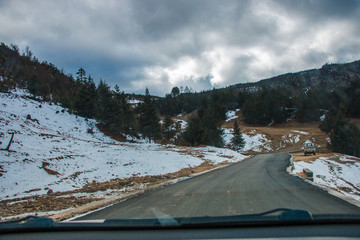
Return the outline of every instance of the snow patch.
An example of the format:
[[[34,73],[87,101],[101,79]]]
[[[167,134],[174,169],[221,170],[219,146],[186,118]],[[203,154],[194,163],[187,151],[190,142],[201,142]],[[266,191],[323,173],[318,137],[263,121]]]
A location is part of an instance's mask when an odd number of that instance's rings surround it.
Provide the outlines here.
[[[249,135],[242,133],[242,135],[245,141],[245,145],[243,149],[240,151],[244,152],[249,151],[251,150],[255,152],[272,151],[271,145],[271,141],[266,138],[266,135],[262,134],[258,134],[252,135],[256,132],[255,130],[250,132],[251,135]],[[233,137],[233,129],[228,129],[224,128],[224,135],[223,139],[225,143],[225,145],[230,144]]]
[[[131,98],[133,99],[129,99],[126,101],[130,104],[135,105],[143,103],[143,101],[136,99]]]
[[[236,115],[237,112],[241,110],[240,109],[236,109],[235,111],[233,110],[229,110],[231,111],[226,112],[226,122],[228,122],[234,119],[237,119],[238,117]]]
[[[320,121],[324,121],[326,117],[326,114],[322,114],[324,115],[320,116]]]
[[[329,157],[321,157],[317,158],[314,162],[301,162],[303,161],[294,162],[294,173],[300,173],[306,168],[312,171],[314,176],[314,183],[324,186],[336,189],[343,194],[356,200],[360,201],[360,161],[354,161],[355,157],[345,155],[337,159],[333,159]]]
[[[294,130],[290,130],[293,132],[298,133],[304,135],[309,135],[309,133],[304,131]]]

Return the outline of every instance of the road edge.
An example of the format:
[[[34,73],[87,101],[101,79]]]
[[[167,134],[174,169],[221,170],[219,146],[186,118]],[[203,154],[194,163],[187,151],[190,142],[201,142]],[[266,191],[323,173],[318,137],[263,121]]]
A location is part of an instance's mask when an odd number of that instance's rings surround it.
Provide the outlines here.
[[[358,201],[339,192],[334,190],[327,186],[315,183],[298,175],[293,172],[294,164],[293,160],[293,156],[290,152],[288,153],[290,156],[289,161],[289,165],[286,169],[287,172],[291,175],[299,178],[306,182],[323,190],[330,194],[347,202],[358,207],[360,207],[360,201]]]

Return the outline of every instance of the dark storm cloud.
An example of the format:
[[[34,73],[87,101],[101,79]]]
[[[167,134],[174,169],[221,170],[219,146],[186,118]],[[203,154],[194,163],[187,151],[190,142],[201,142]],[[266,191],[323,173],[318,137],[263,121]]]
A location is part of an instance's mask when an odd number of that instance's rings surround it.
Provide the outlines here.
[[[282,0],[278,3],[285,8],[290,12],[298,16],[306,16],[310,20],[314,21],[321,20],[325,20],[331,18],[348,18],[351,16],[358,17],[358,14],[360,2],[357,0],[348,0],[344,1],[332,0],[315,0],[294,1]]]
[[[0,1],[0,40],[8,44],[15,43],[23,50],[27,45],[40,60],[48,60],[73,75],[81,66],[97,80],[102,78],[111,85],[117,84],[127,92],[144,92],[145,86],[149,87],[152,93],[162,95],[174,86],[188,86],[197,91],[224,86],[240,82],[255,81],[278,74],[318,67],[327,62],[345,62],[359,59],[360,37],[360,30],[358,22],[360,18],[359,1],[300,0],[296,1],[231,1],[190,0],[172,1],[163,0],[103,1],[34,1]]]

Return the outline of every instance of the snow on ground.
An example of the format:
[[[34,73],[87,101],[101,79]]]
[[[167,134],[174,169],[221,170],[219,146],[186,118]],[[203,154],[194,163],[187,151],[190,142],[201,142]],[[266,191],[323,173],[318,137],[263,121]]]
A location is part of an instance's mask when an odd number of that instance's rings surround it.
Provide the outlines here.
[[[143,101],[133,98],[129,99],[127,99],[127,101],[129,104],[136,105],[142,103],[143,103]]]
[[[234,110],[236,111],[232,110],[228,111],[226,114],[226,122],[228,122],[234,119],[237,119],[238,117],[236,115],[237,112],[241,110],[239,109]]]
[[[312,171],[313,175],[314,183],[335,189],[343,194],[356,200],[360,201],[360,159],[353,157],[347,155],[339,157],[321,157],[317,158],[314,162],[304,162],[300,161],[294,162],[294,173],[300,173],[306,168]]]
[[[0,153],[0,199],[6,199],[47,193],[48,189],[55,191],[64,191],[76,189],[94,181],[101,182],[116,178],[123,178],[134,176],[155,175],[175,172],[183,168],[200,165],[204,160],[210,160],[216,163],[224,161],[236,161],[246,158],[241,154],[227,149],[209,148],[195,148],[202,154],[196,155],[190,147],[185,151],[172,147],[155,144],[137,143],[120,143],[104,135],[97,129],[95,120],[82,118],[71,114],[65,109],[57,105],[37,101],[25,98],[23,92],[9,93],[0,93]],[[4,150],[9,142],[12,131],[15,135],[9,152]]]
[[[293,132],[304,135],[309,135],[309,133],[307,132],[296,130],[290,130]]]
[[[266,138],[266,135],[262,134],[257,134],[252,136],[244,134],[243,135],[244,139],[246,143],[242,151],[247,151],[251,150],[255,152],[272,151],[271,144],[270,146],[271,141]]]
[[[245,145],[243,149],[240,151],[244,152],[249,151],[251,150],[255,152],[272,151],[271,145],[271,141],[267,139],[265,135],[263,134],[253,134],[256,132],[249,132],[252,133],[248,135],[243,133],[242,135],[245,141]],[[224,128],[224,135],[223,140],[224,138],[225,145],[230,144],[230,142],[233,137],[233,129],[228,129]]]
[[[184,120],[182,120],[176,119],[175,122],[179,122],[180,124],[181,130],[185,130],[187,126],[187,122]]]
[[[297,135],[290,134],[286,135],[283,135],[281,139],[279,147],[276,149],[279,149],[296,143],[300,141],[300,135]]]

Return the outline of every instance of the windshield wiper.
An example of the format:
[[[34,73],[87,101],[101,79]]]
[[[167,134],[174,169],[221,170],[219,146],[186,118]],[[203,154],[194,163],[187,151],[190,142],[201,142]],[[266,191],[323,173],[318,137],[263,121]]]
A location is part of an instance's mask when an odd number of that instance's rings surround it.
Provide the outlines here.
[[[49,228],[54,227],[56,223],[53,219],[44,217],[41,217],[33,215],[30,215],[23,218],[11,221],[1,222],[0,225],[0,230],[6,229],[19,228]]]
[[[281,221],[306,221],[313,220],[313,216],[312,215],[309,211],[300,209],[299,209],[278,208],[272,210],[256,214],[248,215],[246,216],[264,216],[279,212],[282,214],[278,215],[278,220]]]
[[[227,216],[211,216],[197,217],[175,218],[167,218],[145,219],[113,219],[105,220],[103,224],[114,226],[154,226],[171,227],[186,226],[213,225],[240,224],[275,221],[277,222],[282,221],[290,222],[299,221],[309,221],[314,220],[310,212],[306,210],[291,209],[283,208],[278,208],[272,210],[260,213],[243,215]]]

